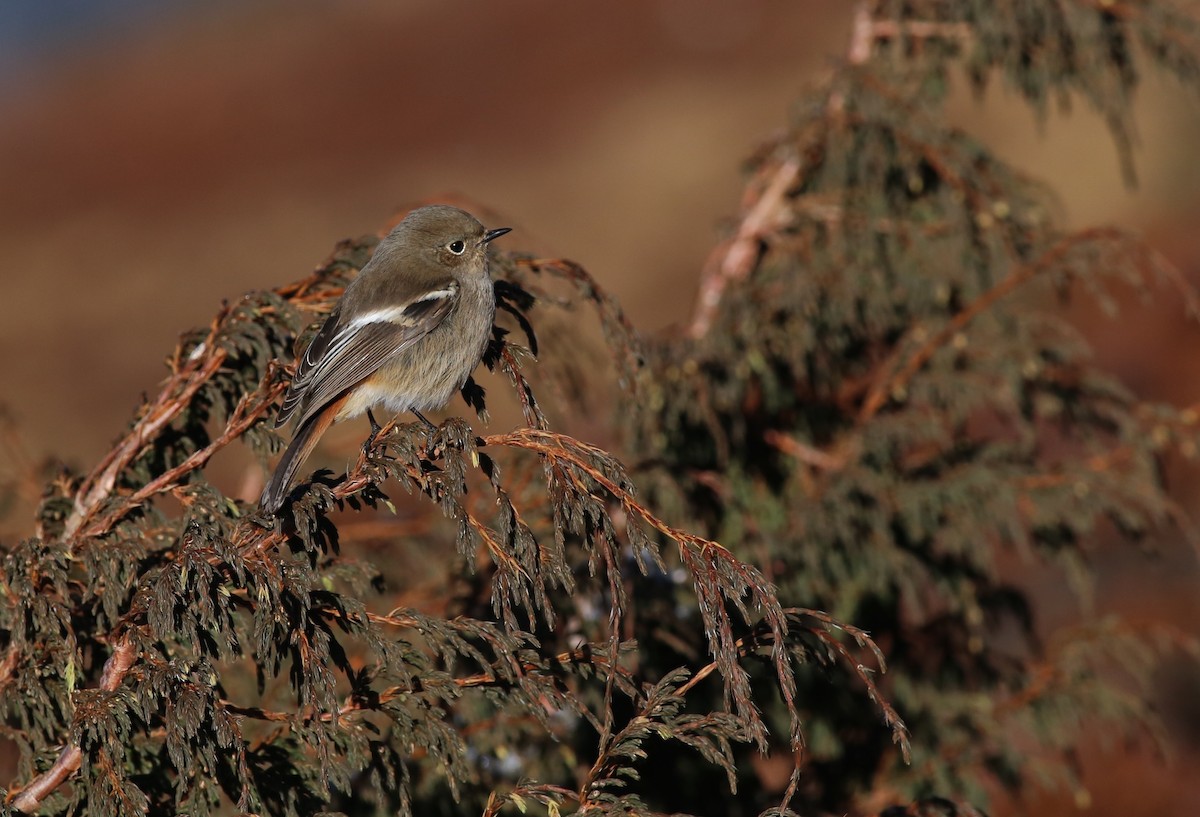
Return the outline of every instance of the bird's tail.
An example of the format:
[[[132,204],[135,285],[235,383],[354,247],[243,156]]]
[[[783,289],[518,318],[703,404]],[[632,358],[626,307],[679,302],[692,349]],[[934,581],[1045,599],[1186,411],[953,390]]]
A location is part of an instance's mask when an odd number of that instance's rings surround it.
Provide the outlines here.
[[[289,486],[296,472],[307,458],[320,438],[332,423],[343,401],[337,400],[328,405],[301,423],[266,486],[260,500],[260,507],[269,513],[275,514],[283,504]]]

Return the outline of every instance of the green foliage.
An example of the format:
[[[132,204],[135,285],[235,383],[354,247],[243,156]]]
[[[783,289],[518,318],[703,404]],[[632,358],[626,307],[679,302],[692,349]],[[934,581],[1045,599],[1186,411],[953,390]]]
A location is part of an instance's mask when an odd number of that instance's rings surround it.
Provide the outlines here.
[[[264,462],[282,447],[271,424],[295,351],[371,254],[374,238],[342,243],[310,278],[224,306],[208,328],[182,337],[160,391],[88,475],[62,474],[48,485],[31,537],[4,550],[0,618],[0,709],[21,761],[7,807],[49,813],[502,814],[854,813],[973,815],[989,784],[1077,783],[1070,760],[1088,722],[1123,735],[1154,723],[1143,693],[1158,655],[1188,643],[1169,631],[1150,636],[1108,618],[1041,642],[1033,600],[1004,562],[1063,573],[1087,599],[1087,553],[1107,530],[1144,540],[1181,517],[1163,489],[1158,460],[1165,448],[1196,446],[1196,413],[1140,402],[1091,360],[1086,343],[1047,307],[1084,289],[1103,300],[1107,280],[1176,279],[1137,239],[1106,227],[1066,235],[1053,221],[1048,193],[943,121],[939,106],[957,69],[979,90],[1000,74],[1036,108],[1082,96],[1103,115],[1124,149],[1137,55],[1194,82],[1196,24],[1158,3],[928,2],[862,4],[848,64],[800,107],[792,128],[750,163],[754,204],[701,283],[701,307],[688,337],[642,338],[580,265],[517,255],[495,258],[500,317],[485,363],[505,381],[524,425],[486,435],[466,420],[387,426],[339,474],[321,470],[295,488],[278,520],[208,481],[208,463],[239,440]],[[536,334],[553,305],[592,307],[625,395],[617,439],[634,470],[603,448],[556,431],[539,395],[577,392],[576,338]],[[792,772],[771,787],[755,769],[754,752]],[[494,397],[471,381],[463,396],[482,418]],[[533,354],[566,367],[527,366]]]

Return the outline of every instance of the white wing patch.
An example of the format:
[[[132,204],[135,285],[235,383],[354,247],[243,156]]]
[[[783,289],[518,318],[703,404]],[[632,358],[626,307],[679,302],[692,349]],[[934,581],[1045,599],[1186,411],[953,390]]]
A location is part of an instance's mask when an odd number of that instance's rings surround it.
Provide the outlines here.
[[[379,309],[368,312],[353,319],[338,335],[344,335],[358,328],[371,323],[386,322],[401,324],[407,323],[406,316],[412,305],[419,303],[452,297],[455,293],[455,288],[449,288],[434,290],[425,293],[406,304]],[[337,345],[339,340],[335,340],[333,345]]]
[[[449,297],[455,294],[457,287],[453,285],[444,289],[434,290],[426,293],[419,297],[414,299],[413,303],[445,298]]]

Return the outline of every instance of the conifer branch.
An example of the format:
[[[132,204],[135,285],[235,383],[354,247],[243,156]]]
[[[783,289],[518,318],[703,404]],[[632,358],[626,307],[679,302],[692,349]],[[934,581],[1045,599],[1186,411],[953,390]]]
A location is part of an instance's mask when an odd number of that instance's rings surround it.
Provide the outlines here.
[[[593,465],[588,455],[602,455],[602,450],[564,434],[530,428],[523,428],[504,434],[489,435],[481,438],[484,445],[527,449],[553,460],[565,461],[582,471],[600,485],[630,511],[654,528],[679,544],[692,546],[701,551],[718,550],[728,554],[727,549],[721,544],[673,527],[657,517],[652,512]]]
[[[80,747],[72,745],[64,749],[50,769],[38,776],[23,788],[10,792],[9,800],[17,810],[27,813],[34,813],[43,801],[80,768],[84,754]],[[98,689],[111,692],[117,690],[136,660],[136,650],[130,637],[126,636],[117,641],[109,658],[105,664]]]
[[[76,495],[74,510],[65,523],[63,538],[70,540],[93,516],[113,491],[118,477],[125,469],[189,403],[202,386],[217,372],[227,357],[226,350],[212,346],[222,320],[228,313],[227,306],[214,322],[208,338],[200,348],[204,353],[187,361],[167,382],[152,405],[148,407],[129,434],[113,449],[83,483]]]
[[[177,465],[168,469],[140,488],[122,499],[122,505],[88,527],[82,534],[86,537],[97,537],[105,535],[123,518],[142,503],[154,496],[175,489],[188,474],[203,468],[216,453],[241,437],[248,429],[262,418],[286,389],[286,382],[280,382],[270,371],[265,377],[256,394],[242,396],[218,437]]]
[[[737,647],[726,602],[732,602],[746,618],[748,614],[741,597],[730,595],[730,579],[761,606],[765,624],[771,632],[773,641],[772,659],[782,697],[791,720],[793,745],[800,745],[799,718],[794,699],[794,681],[789,654],[784,647],[788,626],[785,614],[774,594],[774,590],[758,571],[737,559],[721,544],[671,526],[654,514],[614,481],[593,465],[592,458],[602,452],[594,447],[562,434],[526,428],[506,434],[483,437],[484,444],[528,449],[556,462],[568,463],[606,490],[625,510],[677,544],[680,558],[693,577],[706,627],[706,634],[726,684],[726,700],[746,719],[746,727],[760,744],[765,745],[765,732],[761,717],[753,705],[745,673],[734,663]],[[587,486],[579,485],[579,490],[587,492]]]
[[[1058,241],[1033,262],[1020,266],[997,284],[969,303],[912,352],[907,352],[906,344],[900,343],[890,359],[880,366],[880,375],[867,393],[856,420],[860,426],[865,425],[891,399],[895,399],[903,394],[911,380],[933,356],[978,316],[1043,272],[1056,268],[1073,249],[1084,244],[1125,240],[1126,234],[1117,228],[1103,227],[1084,230],[1068,236]],[[910,337],[928,334],[923,327],[917,326],[909,333]]]
[[[557,679],[556,669],[570,665],[584,665],[612,672],[623,679],[627,685],[633,685],[637,679],[629,669],[607,659],[604,654],[588,649],[580,648],[552,656],[553,663],[543,664],[525,662],[520,665],[522,674],[543,676],[548,679]],[[418,691],[416,686],[393,686],[376,693],[368,700],[352,696],[336,711],[315,714],[315,720],[326,723],[336,722],[353,713],[379,709],[383,705]],[[311,712],[273,710],[260,707],[241,705],[222,699],[219,704],[232,714],[257,720],[288,723],[312,719]],[[516,686],[516,682],[506,678],[497,670],[452,678],[450,683],[459,689],[473,689],[490,687],[505,688]],[[379,621],[381,617],[372,615],[370,620]]]
[[[617,366],[619,385],[634,392],[637,386],[637,373],[642,364],[642,339],[618,301],[580,264],[563,258],[518,258],[512,262],[516,269],[550,276],[566,282],[596,309],[607,344]]]

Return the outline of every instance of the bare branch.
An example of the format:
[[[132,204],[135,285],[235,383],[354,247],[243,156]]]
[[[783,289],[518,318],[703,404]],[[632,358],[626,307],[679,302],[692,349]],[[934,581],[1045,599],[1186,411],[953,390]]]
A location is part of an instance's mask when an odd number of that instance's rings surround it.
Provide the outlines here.
[[[786,193],[796,180],[800,170],[799,160],[793,157],[780,162],[765,178],[763,190],[758,199],[745,214],[733,238],[719,245],[710,256],[701,275],[698,304],[688,332],[693,337],[701,337],[709,330],[725,290],[730,284],[746,279],[759,258],[761,242],[780,223],[786,218],[785,199]]]

